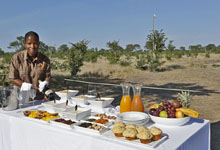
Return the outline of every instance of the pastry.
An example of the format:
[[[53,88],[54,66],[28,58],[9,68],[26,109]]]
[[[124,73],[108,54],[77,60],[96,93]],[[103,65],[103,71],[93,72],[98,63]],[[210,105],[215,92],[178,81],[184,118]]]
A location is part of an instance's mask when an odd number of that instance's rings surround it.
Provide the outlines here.
[[[136,129],[138,132],[138,133],[150,130],[146,127],[144,126],[138,126],[140,127],[136,127]]]
[[[123,137],[123,133],[125,129],[124,127],[118,126],[116,128],[115,126],[112,130],[112,131],[115,135],[117,137]]]
[[[134,124],[128,124],[128,126],[127,124],[125,128],[127,129],[131,128],[136,129],[136,125]]]
[[[126,129],[123,133],[123,136],[128,140],[135,140],[136,139],[137,131],[138,130],[131,128]]]
[[[150,143],[153,136],[149,130],[144,130],[146,131],[139,132],[137,135],[138,139],[139,138],[141,143],[145,144]]]
[[[162,135],[162,130],[158,128],[153,126],[153,127],[150,128],[150,131],[153,136],[153,140],[155,141],[160,139]]]
[[[125,127],[125,124],[122,122],[115,122],[113,125],[113,127],[122,126],[120,127]]]

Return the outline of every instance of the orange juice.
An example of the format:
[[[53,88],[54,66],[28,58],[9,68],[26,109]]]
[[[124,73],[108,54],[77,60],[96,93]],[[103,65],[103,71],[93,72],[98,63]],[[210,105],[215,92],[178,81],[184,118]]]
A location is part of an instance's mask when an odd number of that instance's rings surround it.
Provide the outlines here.
[[[131,111],[131,99],[129,95],[125,95],[127,96],[123,96],[120,103],[120,113]]]
[[[144,107],[143,103],[141,99],[141,96],[139,95],[134,95],[131,106],[131,111],[145,112],[144,111]]]

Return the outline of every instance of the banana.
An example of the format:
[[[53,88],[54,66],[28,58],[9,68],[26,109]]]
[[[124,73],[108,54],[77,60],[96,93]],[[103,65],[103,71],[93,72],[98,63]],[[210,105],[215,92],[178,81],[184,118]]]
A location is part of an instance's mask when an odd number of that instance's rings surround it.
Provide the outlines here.
[[[182,108],[178,108],[175,110],[179,110],[183,112],[184,114],[194,118],[198,118],[199,114],[198,112],[192,109],[184,107],[180,107]]]

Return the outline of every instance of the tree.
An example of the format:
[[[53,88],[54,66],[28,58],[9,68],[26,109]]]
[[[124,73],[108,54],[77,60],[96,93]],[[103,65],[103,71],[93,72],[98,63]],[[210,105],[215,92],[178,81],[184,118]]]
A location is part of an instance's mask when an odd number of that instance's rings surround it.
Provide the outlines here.
[[[215,50],[216,48],[215,44],[209,44],[206,46],[206,50],[209,51]]]
[[[185,51],[186,50],[184,46],[182,46],[179,48],[181,51]]]
[[[160,31],[156,30],[151,33],[147,36],[147,39],[146,43],[145,48],[150,51],[149,56],[148,64],[146,64],[150,67],[147,67],[151,70],[149,71],[155,71],[159,68],[158,67],[162,65],[162,62],[160,62],[160,54],[166,47],[165,48],[165,43],[168,38],[165,35],[165,34],[162,29]]]
[[[141,48],[139,44],[130,44],[126,45],[125,51],[130,52],[138,51],[142,49]]]
[[[160,52],[162,52],[166,47],[165,48],[165,43],[168,38],[165,35],[165,34],[162,29],[160,31],[156,30],[148,35],[147,37],[147,41],[145,47],[148,50],[153,51],[153,42],[154,40],[155,49],[154,47],[155,53]]]
[[[196,44],[198,45],[191,45],[189,46],[189,50],[195,51],[198,50],[196,51],[202,50],[202,45],[200,44]]]
[[[15,49],[16,53],[18,51],[25,50],[25,44],[24,46],[25,38],[22,36],[20,36],[16,38],[17,40],[10,43],[8,47],[10,49]]]
[[[80,67],[83,65],[84,57],[85,53],[87,52],[88,46],[87,46],[89,42],[90,41],[88,41],[82,40],[84,41],[81,41],[77,43],[69,43],[73,46],[69,49],[68,56],[68,63],[71,71],[71,75],[74,76],[80,71]]]
[[[67,44],[62,44],[57,50],[56,55],[57,57],[62,58],[66,58],[67,55],[66,54],[68,53],[69,47],[68,48]]]
[[[4,55],[4,51],[0,48],[0,56],[3,56]]]
[[[119,62],[120,58],[120,57],[122,54],[124,50],[119,44],[119,41],[115,41],[111,42],[107,42],[107,46],[109,49],[106,56],[108,60],[109,60],[111,64],[115,64]]]

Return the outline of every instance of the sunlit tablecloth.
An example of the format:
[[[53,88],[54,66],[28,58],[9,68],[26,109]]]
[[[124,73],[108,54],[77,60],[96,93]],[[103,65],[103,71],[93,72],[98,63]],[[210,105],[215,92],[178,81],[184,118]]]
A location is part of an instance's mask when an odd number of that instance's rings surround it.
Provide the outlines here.
[[[76,132],[72,129],[67,129],[54,126],[46,123],[42,123],[30,120],[24,119],[22,112],[13,111],[7,112],[0,110],[0,150],[75,150],[135,150],[148,149],[146,146],[146,148],[135,145],[132,146],[122,142],[117,142],[102,136],[98,135],[87,134],[79,132]],[[186,125],[179,127],[170,127],[153,124],[152,122],[147,125],[151,126],[153,125],[162,129],[169,136],[167,140],[154,149],[159,150],[172,150],[176,149],[181,150],[206,150],[210,149],[210,122],[207,120],[195,119],[191,119]],[[27,109],[37,107],[34,106]]]

